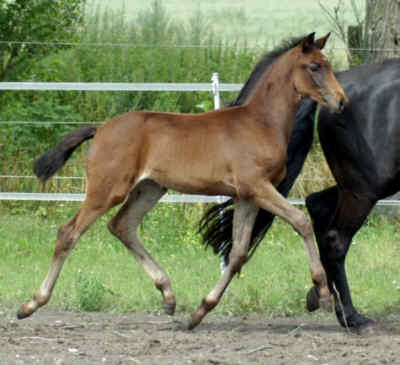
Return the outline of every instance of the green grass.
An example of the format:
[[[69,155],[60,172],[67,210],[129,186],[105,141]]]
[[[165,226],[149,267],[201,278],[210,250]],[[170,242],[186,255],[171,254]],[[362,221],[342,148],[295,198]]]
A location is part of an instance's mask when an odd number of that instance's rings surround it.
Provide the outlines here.
[[[83,236],[67,261],[48,305],[61,310],[114,311],[122,312],[133,311],[161,312],[161,296],[153,283],[119,242],[106,230],[106,222],[110,217],[103,217]],[[305,254],[301,240],[284,222],[277,221],[254,257],[244,268],[239,278],[235,278],[215,311],[219,313],[237,313],[260,312],[270,315],[290,315],[304,312],[305,296],[311,283]],[[161,204],[148,216],[141,228],[141,234],[146,248],[169,274],[176,294],[178,311],[189,312],[196,308],[204,296],[217,282],[219,275],[219,261],[210,250],[205,251],[195,231],[195,223],[202,210],[201,206],[188,206]],[[43,211],[31,205],[29,214],[13,214],[4,208],[1,212],[0,245],[0,305],[14,308],[30,297],[40,284],[47,271],[58,226],[76,209],[77,204],[71,203],[57,208],[64,213],[57,213],[55,205],[49,206],[49,216],[43,219]],[[400,310],[399,292],[400,288],[400,255],[398,247],[400,233],[396,224],[383,219],[372,218],[356,236],[347,261],[348,274],[356,307],[368,314]]]

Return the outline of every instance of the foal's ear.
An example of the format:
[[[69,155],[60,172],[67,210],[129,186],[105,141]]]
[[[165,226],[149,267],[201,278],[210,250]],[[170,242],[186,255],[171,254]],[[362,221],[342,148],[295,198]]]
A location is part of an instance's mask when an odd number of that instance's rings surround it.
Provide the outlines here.
[[[311,51],[314,45],[314,41],[315,31],[304,38],[301,43],[303,53],[307,53],[307,52]]]
[[[329,32],[326,36],[319,39],[315,41],[315,46],[321,50],[325,47],[327,41],[330,36],[331,33]]]

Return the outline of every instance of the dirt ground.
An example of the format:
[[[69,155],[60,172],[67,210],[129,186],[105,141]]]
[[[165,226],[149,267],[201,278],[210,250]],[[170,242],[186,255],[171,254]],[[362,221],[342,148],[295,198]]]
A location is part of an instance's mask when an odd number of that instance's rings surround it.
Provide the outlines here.
[[[351,334],[340,328],[332,314],[307,315],[293,318],[268,318],[261,315],[254,315],[243,317],[210,315],[193,331],[184,330],[187,319],[186,315],[178,315],[171,317],[164,315],[139,314],[90,313],[57,312],[42,308],[30,318],[20,321],[16,320],[14,311],[0,311],[0,365],[27,364],[59,365],[74,364],[212,364],[308,364],[312,365],[357,364],[369,365],[378,364],[400,364],[400,314],[389,315],[377,320],[375,331],[360,335]]]

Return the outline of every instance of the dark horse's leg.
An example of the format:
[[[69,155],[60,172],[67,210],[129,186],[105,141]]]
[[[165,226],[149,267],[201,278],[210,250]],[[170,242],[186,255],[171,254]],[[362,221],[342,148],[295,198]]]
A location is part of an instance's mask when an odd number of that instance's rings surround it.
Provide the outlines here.
[[[337,186],[326,190],[309,195],[305,201],[313,222],[314,230],[320,251],[321,261],[326,271],[328,278],[328,285],[335,299],[335,309],[338,320],[343,327],[347,327],[356,331],[369,326],[374,322],[357,312],[353,305],[345,270],[345,259],[353,237],[359,229],[368,215],[376,201],[357,197],[350,192],[340,191]],[[317,299],[314,287],[310,292],[307,299],[307,305],[309,310],[314,310],[318,308],[316,299]]]

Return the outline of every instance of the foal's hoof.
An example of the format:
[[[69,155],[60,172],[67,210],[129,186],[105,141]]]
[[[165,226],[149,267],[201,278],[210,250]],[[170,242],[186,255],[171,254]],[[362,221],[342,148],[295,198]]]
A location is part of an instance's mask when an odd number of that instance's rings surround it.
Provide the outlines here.
[[[163,302],[162,307],[163,305],[164,312],[168,315],[174,315],[176,307],[176,303],[171,303]]]
[[[328,312],[332,312],[332,303],[330,295],[329,297],[319,298],[319,307]]]
[[[191,314],[191,315],[189,323],[188,322],[187,328],[188,330],[192,330],[202,321],[203,315],[198,312],[200,311],[196,311]]]
[[[200,323],[192,320],[194,319],[191,318],[187,326],[187,330],[192,330]]]
[[[314,285],[309,291],[307,294],[306,303],[306,307],[309,312],[312,312],[320,308],[320,302],[317,289]]]
[[[17,312],[17,319],[21,320],[22,319],[29,317],[32,313],[25,313],[24,308],[24,306],[21,306]]]
[[[320,308],[321,308],[326,311],[331,312],[332,312],[332,303],[331,296],[330,294],[326,296],[322,297],[319,296],[317,288],[314,285],[309,291],[307,294],[306,307],[309,312],[312,312]]]

